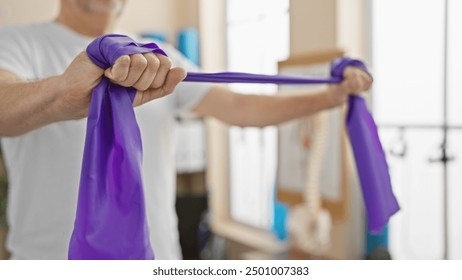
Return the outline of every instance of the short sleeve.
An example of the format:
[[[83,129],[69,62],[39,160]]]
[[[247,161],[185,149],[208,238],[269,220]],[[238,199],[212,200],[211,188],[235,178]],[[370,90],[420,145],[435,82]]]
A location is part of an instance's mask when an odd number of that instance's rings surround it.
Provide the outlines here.
[[[32,79],[34,78],[32,66],[30,64],[31,58],[29,48],[27,44],[27,40],[23,34],[24,33],[21,27],[5,26],[0,28],[0,69],[6,71],[10,72],[25,80]]]

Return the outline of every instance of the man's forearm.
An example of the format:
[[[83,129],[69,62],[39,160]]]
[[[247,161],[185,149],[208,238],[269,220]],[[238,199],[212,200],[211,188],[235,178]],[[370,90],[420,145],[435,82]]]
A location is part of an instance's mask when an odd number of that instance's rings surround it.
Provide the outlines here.
[[[59,85],[58,77],[52,77],[43,80],[31,82],[11,81],[0,81],[0,136],[17,136],[28,132],[35,129],[59,120],[59,113],[54,109],[59,95]]]
[[[309,115],[335,106],[329,98],[327,90],[321,90],[314,92],[309,92],[294,94],[262,95],[247,95],[235,93],[224,87],[214,87],[194,110],[199,114],[205,116],[212,116],[230,124],[244,127],[247,126],[262,127],[270,125],[275,125],[297,118]]]
[[[321,90],[322,91],[294,94],[284,94],[268,96],[269,95],[243,95],[241,101],[239,123],[236,125],[245,126],[251,126],[262,127],[270,125],[275,125],[294,119],[310,115],[325,109],[328,109],[333,107],[325,91]]]

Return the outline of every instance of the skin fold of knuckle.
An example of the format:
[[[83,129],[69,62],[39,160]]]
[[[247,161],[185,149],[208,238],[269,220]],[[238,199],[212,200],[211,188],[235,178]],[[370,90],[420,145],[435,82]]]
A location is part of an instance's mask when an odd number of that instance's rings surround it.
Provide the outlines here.
[[[142,56],[135,56],[133,59],[133,64],[132,62],[131,68],[135,70],[144,70],[148,65],[148,61]]]

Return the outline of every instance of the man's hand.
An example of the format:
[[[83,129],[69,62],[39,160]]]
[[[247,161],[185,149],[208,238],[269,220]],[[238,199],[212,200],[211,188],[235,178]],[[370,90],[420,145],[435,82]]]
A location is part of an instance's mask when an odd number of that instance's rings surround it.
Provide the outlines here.
[[[127,87],[135,87],[138,91],[133,104],[135,106],[143,104],[151,100],[165,96],[173,92],[175,88],[185,77],[187,72],[182,68],[171,68],[171,60],[163,55],[151,53],[128,55],[121,56],[112,67],[104,70],[100,68],[91,61],[84,51],[75,58],[66,70],[61,76],[61,81],[60,86],[65,94],[61,96],[57,111],[63,113],[62,119],[76,119],[84,117],[88,114],[88,109],[91,98],[91,91],[99,82],[103,74],[107,77],[114,83]]]
[[[117,59],[113,67],[105,70],[104,74],[115,83],[127,87],[135,87],[138,91],[134,101],[132,105],[137,106],[143,104],[151,100],[165,96],[173,92],[175,88],[186,76],[186,71],[182,68],[172,68],[172,64],[170,59],[164,55],[152,53],[147,53],[143,54],[125,55]]]
[[[345,69],[344,76],[344,80],[339,84],[333,84],[329,85],[327,93],[332,106],[333,107],[341,105],[346,101],[349,94],[353,94],[363,92],[368,90],[372,84],[372,80],[371,76],[362,70],[358,68],[350,66]]]

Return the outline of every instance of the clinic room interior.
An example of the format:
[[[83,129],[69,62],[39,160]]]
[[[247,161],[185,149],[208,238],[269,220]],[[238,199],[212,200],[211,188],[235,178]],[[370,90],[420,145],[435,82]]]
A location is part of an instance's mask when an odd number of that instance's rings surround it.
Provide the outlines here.
[[[462,112],[458,107],[462,102],[462,80],[458,77],[462,70],[462,40],[456,28],[462,24],[462,2],[457,0],[191,0],[127,0],[115,30],[140,40],[172,45],[192,64],[205,73],[234,72],[301,77],[331,78],[332,62],[343,56],[362,61],[373,81],[368,91],[357,94],[366,104],[375,122],[371,127],[379,137],[381,146],[353,145],[358,137],[349,130],[349,103],[270,126],[249,126],[230,125],[213,117],[203,117],[187,112],[175,116],[174,165],[176,171],[175,212],[182,260],[425,260],[462,259],[462,222],[456,216],[462,212],[462,160]],[[12,25],[24,25],[54,20],[58,13],[60,0],[0,0],[0,28]],[[0,158],[0,259],[11,259],[8,242],[16,240],[9,225],[16,217],[8,212],[11,195],[11,175],[19,172]],[[322,90],[330,86],[325,84],[226,83],[221,85],[241,94],[275,95]],[[375,158],[387,160],[380,170],[386,173],[373,187],[365,178],[376,173]],[[381,225],[373,228],[374,216],[381,211],[387,211]],[[383,197],[389,195],[396,205],[394,210],[382,210],[389,206]],[[0,156],[5,156],[8,138],[2,136]],[[53,201],[53,193],[41,194]],[[390,193],[384,194],[380,188],[388,188]]]

